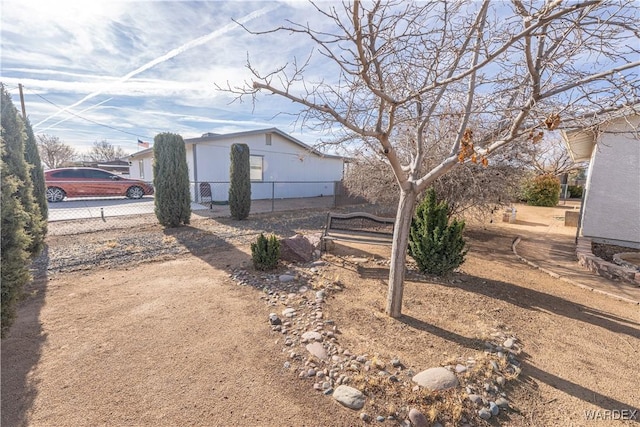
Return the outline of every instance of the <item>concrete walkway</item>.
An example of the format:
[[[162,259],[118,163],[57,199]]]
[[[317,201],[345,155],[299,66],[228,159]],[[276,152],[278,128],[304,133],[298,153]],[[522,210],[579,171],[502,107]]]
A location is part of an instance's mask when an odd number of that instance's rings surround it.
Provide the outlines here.
[[[568,227],[564,225],[564,213],[568,210],[579,209],[579,205],[575,202],[567,202],[567,205],[552,208],[534,207],[523,205],[516,205],[516,223],[501,223],[499,227],[520,238],[514,240],[512,247],[515,254],[528,264],[545,272],[565,282],[605,295],[636,304],[640,304],[640,288],[625,282],[607,279],[589,271],[578,264],[576,254],[576,227]]]

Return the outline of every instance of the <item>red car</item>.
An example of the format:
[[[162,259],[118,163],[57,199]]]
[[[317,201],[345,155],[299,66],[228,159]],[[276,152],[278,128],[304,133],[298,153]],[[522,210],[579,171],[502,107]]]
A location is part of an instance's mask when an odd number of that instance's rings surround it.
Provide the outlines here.
[[[45,171],[46,195],[49,202],[60,202],[66,197],[91,197],[124,196],[133,199],[139,199],[146,195],[152,195],[155,191],[150,184],[140,180],[130,179],[100,169],[80,167],[76,168],[66,168],[54,169]]]

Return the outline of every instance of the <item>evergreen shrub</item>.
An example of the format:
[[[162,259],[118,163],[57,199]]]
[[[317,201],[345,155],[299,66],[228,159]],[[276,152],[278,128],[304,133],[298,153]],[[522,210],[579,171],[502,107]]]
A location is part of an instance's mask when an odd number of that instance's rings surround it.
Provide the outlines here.
[[[250,151],[248,145],[244,144],[234,144],[231,146],[230,159],[230,173],[229,204],[231,217],[237,220],[241,220],[245,219],[249,216],[251,204],[250,158]]]
[[[463,232],[465,225],[464,221],[454,220],[450,222],[448,217],[449,207],[445,202],[438,202],[435,191],[431,188],[427,192],[426,196],[417,207],[411,226],[409,240],[409,254],[416,262],[420,271],[427,274],[442,275],[449,273],[461,265],[467,252],[465,248],[466,244],[463,238]]]
[[[561,185],[559,180],[556,176],[549,174],[545,174],[536,176],[526,184],[525,196],[528,205],[535,206],[553,207],[557,205],[560,197]]]
[[[280,255],[280,244],[275,235],[272,235],[267,238],[261,233],[256,242],[251,244],[252,260],[255,269],[263,271],[276,269]]]
[[[189,224],[191,215],[191,198],[185,144],[183,138],[179,135],[171,133],[160,133],[154,139],[154,154],[153,179],[155,194],[154,200],[155,204],[155,213],[161,225],[168,227],[176,227],[182,224]]]

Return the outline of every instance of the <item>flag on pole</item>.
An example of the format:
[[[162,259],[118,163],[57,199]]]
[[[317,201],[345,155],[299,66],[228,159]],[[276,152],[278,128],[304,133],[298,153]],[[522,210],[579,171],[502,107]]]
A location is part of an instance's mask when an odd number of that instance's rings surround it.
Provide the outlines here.
[[[138,142],[138,146],[141,147],[145,148],[149,148],[150,145],[149,142],[143,142],[142,140],[138,139],[137,142]]]

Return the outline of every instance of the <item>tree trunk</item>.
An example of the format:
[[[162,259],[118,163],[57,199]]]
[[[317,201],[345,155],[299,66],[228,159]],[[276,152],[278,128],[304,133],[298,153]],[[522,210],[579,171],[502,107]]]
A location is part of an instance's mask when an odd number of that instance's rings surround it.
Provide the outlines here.
[[[409,237],[410,228],[414,212],[417,195],[413,188],[407,191],[403,190],[401,191],[395,223],[391,256],[386,313],[393,318],[398,318],[401,314],[406,257]]]

